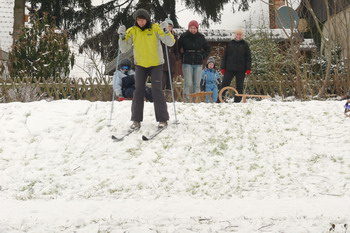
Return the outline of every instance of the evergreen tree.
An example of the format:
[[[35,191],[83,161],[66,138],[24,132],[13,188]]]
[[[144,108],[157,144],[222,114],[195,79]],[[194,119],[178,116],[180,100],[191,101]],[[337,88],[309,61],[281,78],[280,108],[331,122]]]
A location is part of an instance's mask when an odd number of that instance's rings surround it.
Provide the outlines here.
[[[274,41],[269,33],[262,28],[257,32],[248,34],[246,38],[250,45],[252,57],[252,64],[253,76],[261,82],[265,81],[270,82],[281,83],[288,78],[293,71],[293,65],[287,57],[287,55],[283,54],[276,41]],[[270,86],[270,88],[278,88],[270,92],[272,93],[282,93],[282,86],[277,85],[275,86]],[[262,90],[255,90],[260,94],[262,93],[267,94]],[[250,93],[253,93],[252,89]]]
[[[273,79],[281,76],[282,74],[281,72],[283,68],[285,59],[279,50],[278,45],[271,37],[267,32],[262,30],[252,34],[248,34],[246,38],[250,45],[252,57],[252,70],[254,71],[254,75],[259,76],[259,78],[268,79]]]
[[[91,0],[27,0],[33,10],[38,10],[40,16],[45,12],[55,18],[56,25],[68,30],[70,38],[75,38],[78,33],[81,33],[88,38],[85,42],[82,47],[88,47],[100,53],[104,60],[109,60],[116,56],[118,35],[116,31],[121,23],[129,27],[133,25],[132,13],[139,8],[143,8],[149,11],[153,19],[158,22],[163,20],[168,17],[174,22],[174,28],[179,27],[176,14],[176,0],[141,0],[137,1],[133,0],[111,0],[97,6],[91,6]],[[235,5],[238,5],[238,10],[247,10],[250,3],[257,0],[183,0],[185,6],[190,9],[203,16],[202,21],[203,25],[209,26],[209,22],[220,22],[221,18],[221,13],[224,4],[232,2],[233,12]],[[101,25],[101,32],[97,34],[94,33],[94,28],[97,24]]]
[[[38,18],[38,14],[31,15],[31,23],[29,27],[22,28],[22,30],[17,41],[16,41],[10,54],[10,58],[12,62],[12,68],[10,72],[12,77],[38,77],[51,78],[68,76],[70,69],[74,63],[74,56],[70,51],[68,44],[68,36],[66,32],[60,30],[55,26],[54,21],[49,22],[49,18],[47,14],[44,14],[42,18]]]
[[[154,21],[159,22],[168,17],[173,21],[175,29],[179,27],[176,14],[176,0],[147,0],[141,0],[137,1],[131,0],[125,0],[122,4],[118,5],[119,0],[115,0],[108,3],[114,5],[113,12],[108,10],[107,3],[103,5],[91,8],[91,13],[85,12],[80,12],[80,18],[87,20],[83,22],[93,25],[97,18],[102,24],[102,31],[96,35],[88,38],[84,43],[82,47],[89,47],[101,54],[103,59],[110,60],[116,56],[118,36],[116,31],[120,24],[124,24],[128,27],[132,26],[135,22],[132,18],[132,13],[139,8],[143,8],[149,11]],[[220,22],[221,18],[221,12],[223,9],[223,5],[230,2],[229,0],[185,0],[184,3],[186,7],[193,10],[197,13],[203,16],[202,20],[202,24],[208,26],[210,21],[216,22]],[[247,10],[249,7],[249,3],[256,1],[257,0],[234,0],[232,2],[233,6],[238,4],[238,10]],[[110,15],[112,16],[109,21],[106,15]],[[72,29],[74,33],[80,30]],[[81,30],[83,33],[92,31],[88,31]],[[107,9],[107,11],[102,11],[102,9]],[[95,16],[91,18],[87,16]],[[103,12],[102,14],[98,12]]]

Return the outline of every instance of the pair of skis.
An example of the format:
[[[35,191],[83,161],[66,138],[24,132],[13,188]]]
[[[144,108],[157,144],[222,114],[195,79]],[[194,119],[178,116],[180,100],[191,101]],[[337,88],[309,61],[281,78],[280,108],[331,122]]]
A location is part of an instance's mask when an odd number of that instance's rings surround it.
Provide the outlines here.
[[[139,128],[135,129],[129,129],[125,134],[120,137],[115,137],[117,136],[112,135],[112,140],[116,142],[121,141],[126,137],[128,136],[134,132],[139,130]],[[147,141],[152,139],[154,138],[166,128],[168,127],[161,127],[163,128],[158,128],[154,133],[147,137],[143,135],[142,134],[142,139],[143,141]]]

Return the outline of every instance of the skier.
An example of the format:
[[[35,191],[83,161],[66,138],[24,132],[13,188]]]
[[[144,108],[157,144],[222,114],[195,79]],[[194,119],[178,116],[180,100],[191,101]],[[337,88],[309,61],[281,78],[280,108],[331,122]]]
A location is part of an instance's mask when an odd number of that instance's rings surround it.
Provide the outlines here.
[[[168,46],[173,46],[175,42],[173,35],[168,31],[168,23],[165,21],[160,24],[152,23],[148,12],[144,9],[140,8],[134,12],[133,17],[135,21],[135,25],[126,30],[126,26],[122,25],[118,28],[119,40],[119,46],[122,53],[127,51],[133,46],[133,50],[135,67],[135,89],[131,109],[132,114],[131,117],[132,124],[129,128],[133,130],[139,129],[143,120],[144,98],[144,88],[148,75],[151,75],[152,93],[153,97],[156,121],[159,122],[158,128],[162,128],[166,127],[169,116],[165,99],[162,89],[162,75],[164,60],[161,42]]]
[[[124,100],[124,98],[128,98],[132,99],[133,97],[133,93],[135,89],[135,79],[134,74],[135,74],[134,70],[131,69],[132,64],[130,60],[128,59],[123,59],[118,66],[118,68],[115,72],[113,76],[113,89],[117,97],[120,101]],[[145,86],[145,97],[147,101],[153,102],[152,99],[152,95],[151,91],[149,87]]]
[[[215,61],[214,57],[210,57],[207,61],[207,63],[206,68],[203,69],[201,83],[201,89],[204,91],[208,92],[212,92],[212,99],[215,104],[217,102],[218,94],[218,87],[220,84],[220,77],[219,73],[215,70]],[[210,101],[209,97],[207,95],[206,100],[208,104]]]

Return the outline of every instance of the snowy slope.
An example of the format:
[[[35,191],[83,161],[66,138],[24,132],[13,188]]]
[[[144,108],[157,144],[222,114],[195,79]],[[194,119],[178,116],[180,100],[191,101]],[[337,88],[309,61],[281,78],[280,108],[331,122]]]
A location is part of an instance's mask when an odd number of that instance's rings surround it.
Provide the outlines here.
[[[130,101],[115,102],[112,127],[108,127],[111,106],[111,102],[64,101],[0,104],[0,232],[12,233],[25,232],[127,232],[137,233],[158,232],[274,232],[296,233],[309,232],[315,233],[329,232],[331,222],[335,224],[335,232],[346,232],[344,224],[350,224],[350,152],[349,119],[343,116],[343,103],[339,101],[323,101],[297,102],[251,101],[246,104],[192,104],[176,103],[179,126],[171,124],[156,140],[145,142],[140,139],[142,135],[149,135],[156,127],[153,105],[146,102],[144,120],[141,130],[131,135],[122,142],[113,142],[109,139],[112,134],[119,135],[130,126]],[[173,105],[168,104],[171,119],[174,120]]]

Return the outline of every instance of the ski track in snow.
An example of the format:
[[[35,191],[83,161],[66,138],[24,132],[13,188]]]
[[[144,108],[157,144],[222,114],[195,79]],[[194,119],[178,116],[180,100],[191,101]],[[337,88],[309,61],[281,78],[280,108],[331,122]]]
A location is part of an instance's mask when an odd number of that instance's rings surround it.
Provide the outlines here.
[[[171,119],[169,127],[151,141],[142,141],[141,136],[151,134],[156,127],[153,104],[145,103],[144,118],[141,129],[125,138],[122,142],[112,142],[111,135],[121,136],[130,126],[130,101],[115,102],[112,123],[112,127],[108,127],[111,107],[111,102],[64,101],[0,104],[0,232],[159,232],[316,232],[347,232],[350,214],[350,152],[349,119],[343,116],[343,101],[276,102],[268,100],[258,101],[251,100],[245,104],[192,104],[176,103],[178,125],[172,124],[174,117],[172,102],[167,105]]]

